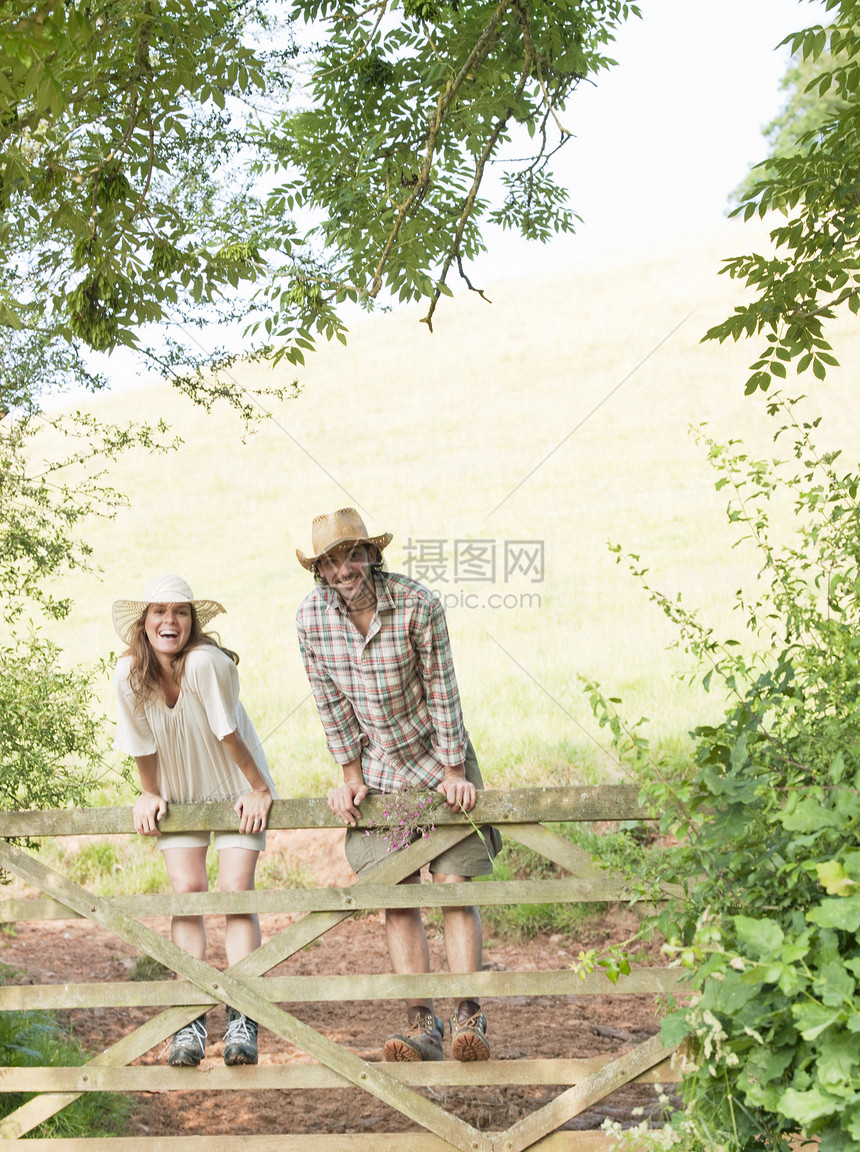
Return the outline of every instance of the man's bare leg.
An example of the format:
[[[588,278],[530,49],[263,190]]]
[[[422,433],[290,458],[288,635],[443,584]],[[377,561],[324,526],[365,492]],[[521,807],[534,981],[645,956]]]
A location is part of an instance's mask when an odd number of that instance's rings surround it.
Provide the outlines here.
[[[445,946],[449,973],[468,973],[480,971],[482,960],[482,925],[477,906],[443,907],[443,922]],[[468,998],[459,1001],[457,1009],[451,1018],[452,1053],[456,1059],[463,1061],[486,1060],[489,1056],[489,1045],[486,1039],[486,1020],[476,999]],[[433,878],[435,883],[467,883],[471,878],[438,873]]]
[[[432,998],[408,998],[406,1002],[409,1025],[405,1033],[395,1034],[387,1039],[383,1048],[383,1057],[385,1061],[407,1062],[442,1059],[442,1024],[434,1014]],[[430,971],[429,949],[419,908],[404,909],[387,909],[385,921],[387,942],[393,969],[398,974],[422,974]],[[402,883],[418,883],[418,875],[405,879]]]
[[[482,926],[477,907],[473,906],[443,908],[443,926],[445,946],[449,972],[456,973],[467,973],[480,971],[482,959]],[[465,883],[470,881],[469,877],[438,873],[433,875],[434,883]]]

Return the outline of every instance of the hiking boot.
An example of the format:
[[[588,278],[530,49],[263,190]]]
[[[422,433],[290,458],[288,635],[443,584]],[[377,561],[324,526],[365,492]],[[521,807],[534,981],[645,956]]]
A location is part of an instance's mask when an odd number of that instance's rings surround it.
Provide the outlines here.
[[[489,1044],[486,1038],[487,1022],[483,1013],[477,1012],[460,1023],[455,1012],[451,1017],[450,1026],[452,1041],[452,1054],[455,1060],[463,1062],[484,1061],[490,1058]]]
[[[170,1049],[167,1062],[171,1066],[197,1067],[205,1055],[205,1042],[208,1034],[205,1026],[206,1014],[197,1018],[175,1033],[170,1044]]]
[[[392,1035],[385,1042],[383,1049],[383,1061],[390,1062],[440,1061],[443,1059],[442,1042],[444,1031],[444,1023],[430,1011],[426,1010],[417,1015],[405,1033]]]
[[[258,1061],[258,1051],[257,1040],[258,1026],[256,1022],[228,1006],[226,1007],[227,1026],[224,1036],[224,1063],[229,1066],[242,1065],[256,1065]]]

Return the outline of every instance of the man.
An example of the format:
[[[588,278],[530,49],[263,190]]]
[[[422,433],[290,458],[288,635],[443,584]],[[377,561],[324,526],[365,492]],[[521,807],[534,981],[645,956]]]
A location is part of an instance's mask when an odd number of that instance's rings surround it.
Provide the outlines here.
[[[450,810],[472,811],[482,779],[464,726],[443,607],[430,591],[412,579],[382,570],[382,551],[393,539],[390,533],[370,537],[357,510],[347,508],[313,519],[311,556],[296,550],[300,564],[314,575],[318,585],[303,601],[296,616],[300,648],[331,754],[343,771],[343,784],[329,792],[328,805],[347,825],[345,847],[348,862],[360,876],[387,857],[385,843],[357,829],[361,803],[369,792],[389,793],[404,788],[438,790]],[[386,1039],[382,1057],[388,1061],[442,1060],[444,1027],[428,999],[407,1000],[407,1029]],[[389,953],[395,973],[412,974],[429,972],[429,950],[419,909],[387,909],[385,923]],[[496,829],[485,829],[483,839],[475,833],[430,862],[434,883],[458,883],[492,872],[492,857],[500,842]],[[482,925],[477,907],[443,908],[444,937],[449,970],[455,973],[478,971],[481,965]],[[460,1000],[449,1022],[453,1057],[464,1062],[489,1058],[486,1020],[476,1000]],[[418,873],[403,882],[419,883]]]

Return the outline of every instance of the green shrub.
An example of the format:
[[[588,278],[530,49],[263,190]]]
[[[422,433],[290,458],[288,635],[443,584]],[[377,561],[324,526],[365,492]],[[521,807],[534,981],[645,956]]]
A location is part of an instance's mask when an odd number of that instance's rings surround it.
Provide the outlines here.
[[[753,595],[738,593],[738,605],[758,650],[733,640],[721,641],[678,601],[650,592],[679,629],[686,649],[705,667],[704,686],[721,683],[730,701],[721,723],[696,728],[694,758],[689,774],[671,777],[650,756],[640,729],[628,729],[592,684],[592,703],[662,818],[660,830],[675,842],[655,866],[640,868],[640,894],[655,897],[661,879],[686,885],[687,899],[670,901],[649,923],[669,940],[668,949],[689,972],[692,1003],[675,1009],[662,1022],[665,1042],[690,1044],[695,1065],[683,1079],[686,1110],[672,1119],[684,1149],[719,1148],[729,1152],[787,1151],[799,1136],[817,1138],[819,1152],[853,1152],[860,1143],[860,593],[860,474],[836,471],[837,454],[822,454],[811,441],[812,425],[795,420],[793,402],[769,402],[794,435],[793,461],[750,460],[735,443],[725,448],[707,440],[710,456],[720,471],[719,487],[730,491],[729,520],[757,545],[762,577]],[[770,540],[773,498],[785,492],[794,498],[794,530],[780,548]]]
[[[25,1067],[81,1066],[88,1058],[80,1047],[59,1025],[53,1013],[42,1011],[0,1012],[0,1066]],[[30,1135],[43,1138],[52,1137],[78,1138],[122,1134],[132,1104],[128,1098],[115,1093],[84,1093],[80,1098],[38,1126]],[[6,1117],[36,1094],[2,1093],[0,1097],[0,1117]],[[0,965],[0,983],[18,974],[6,965]]]
[[[110,876],[119,864],[119,857],[116,846],[111,842],[105,841],[87,843],[79,850],[70,871],[70,878],[75,882],[82,885],[86,885],[106,875]]]
[[[145,954],[138,957],[127,979],[134,982],[145,982],[171,979],[174,974],[172,970],[151,956]]]

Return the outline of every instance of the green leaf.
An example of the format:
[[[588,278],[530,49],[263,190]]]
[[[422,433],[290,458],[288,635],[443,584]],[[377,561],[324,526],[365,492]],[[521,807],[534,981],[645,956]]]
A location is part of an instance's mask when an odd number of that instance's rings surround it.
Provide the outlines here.
[[[768,957],[778,952],[784,940],[784,933],[777,923],[771,919],[763,918],[759,919],[738,915],[733,920],[740,943],[758,957]]]
[[[840,1011],[813,1001],[796,1004],[792,1010],[800,1033],[807,1040],[814,1040],[836,1022],[840,1017]]]
[[[826,808],[818,801],[812,798],[801,799],[797,793],[792,793],[780,818],[782,824],[788,831],[807,832],[815,832],[827,827],[839,827],[842,823],[842,817],[832,809]]]
[[[847,1035],[843,1033],[825,1042],[819,1049],[817,1059],[817,1071],[819,1080],[824,1086],[838,1089],[842,1088],[853,1079],[857,1079],[860,1074],[860,1035]]]
[[[806,919],[822,928],[836,928],[851,932],[857,932],[860,927],[860,895],[839,898],[822,900],[820,904],[807,912]]]
[[[848,877],[842,864],[834,860],[820,863],[815,867],[820,882],[830,896],[846,896],[857,889],[860,885]]]
[[[809,1126],[819,1119],[839,1112],[840,1100],[817,1087],[807,1091],[800,1091],[790,1088],[783,1093],[778,1102],[778,1111],[783,1115],[798,1122],[802,1126]]]
[[[680,1044],[682,1040],[693,1031],[693,1026],[688,1019],[689,1009],[685,1007],[670,1013],[662,1018],[660,1025],[660,1033],[662,1042],[668,1047],[673,1048]]]

